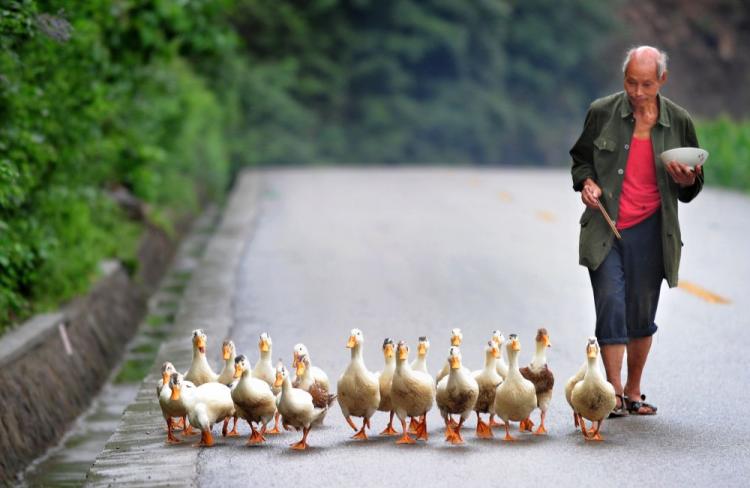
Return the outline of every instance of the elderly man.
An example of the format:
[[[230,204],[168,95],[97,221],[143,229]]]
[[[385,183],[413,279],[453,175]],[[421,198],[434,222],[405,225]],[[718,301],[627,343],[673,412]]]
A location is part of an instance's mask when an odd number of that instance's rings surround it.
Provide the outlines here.
[[[686,111],[659,93],[667,78],[666,54],[648,45],[629,50],[623,64],[624,91],[594,101],[588,110],[582,134],[571,150],[573,189],[579,191],[586,208],[580,220],[579,262],[589,269],[596,311],[596,335],[600,344],[607,377],[617,393],[617,406],[611,416],[656,414],[657,407],[646,402],[641,390],[641,377],[657,327],[654,322],[662,279],[671,287],[676,286],[682,244],[678,218],[677,201],[690,202],[703,187],[703,174],[700,165],[693,169],[675,160],[663,165],[658,157],[664,150],[686,146],[699,147],[694,126]],[[599,207],[599,203],[605,208],[622,238],[616,238]],[[620,377],[625,350],[627,353],[627,377],[624,387]]]

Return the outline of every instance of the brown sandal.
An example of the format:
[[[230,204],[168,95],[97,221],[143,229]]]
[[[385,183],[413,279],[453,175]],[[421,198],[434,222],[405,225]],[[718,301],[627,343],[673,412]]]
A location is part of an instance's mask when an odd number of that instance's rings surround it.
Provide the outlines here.
[[[616,406],[609,414],[608,418],[618,418],[630,415],[626,406],[626,398],[622,395],[616,395],[620,400],[620,406],[618,407]]]
[[[642,394],[640,397],[640,401],[631,401],[625,396],[625,403],[622,405],[627,405],[627,410],[629,414],[638,415],[655,415],[658,409],[656,406],[645,402],[646,396]],[[641,408],[650,409],[650,412],[640,412]]]

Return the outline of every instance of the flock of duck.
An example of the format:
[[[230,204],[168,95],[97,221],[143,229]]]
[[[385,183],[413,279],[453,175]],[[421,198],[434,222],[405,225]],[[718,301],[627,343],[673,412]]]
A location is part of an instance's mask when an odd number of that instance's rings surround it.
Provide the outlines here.
[[[260,334],[258,362],[251,368],[247,356],[237,355],[232,340],[222,344],[223,369],[217,375],[206,360],[206,334],[199,329],[192,332],[193,358],[189,370],[181,375],[170,362],[165,362],[157,389],[158,400],[167,425],[167,443],[178,443],[175,430],[182,428],[184,435],[192,435],[197,428],[201,434],[200,446],[214,445],[211,430],[214,423],[223,422],[222,435],[236,436],[238,417],[246,420],[252,429],[247,444],[265,443],[265,435],[280,433],[280,426],[302,431],[302,439],[290,446],[294,449],[305,449],[311,428],[321,424],[336,399],[347,422],[355,432],[353,438],[366,440],[371,418],[377,410],[389,413],[389,422],[380,435],[399,435],[393,426],[395,415],[401,422],[401,434],[395,443],[406,444],[427,439],[427,413],[436,402],[445,425],[445,440],[453,444],[462,444],[461,428],[473,412],[477,416],[476,437],[493,438],[492,426],[505,426],[505,441],[516,440],[509,432],[509,422],[520,422],[518,430],[539,435],[546,434],[545,419],[552,397],[554,377],[547,363],[545,349],[551,345],[547,330],[540,328],[536,337],[536,350],[530,365],[520,368],[517,360],[521,348],[518,336],[512,333],[506,344],[508,363],[502,358],[503,334],[494,330],[484,350],[484,369],[472,372],[462,365],[460,346],[463,338],[460,328],[451,331],[449,356],[434,380],[425,366],[430,341],[420,336],[415,360],[409,364],[409,347],[403,340],[397,344],[387,337],[383,343],[384,368],[378,373],[367,370],[362,355],[364,336],[360,329],[352,329],[346,345],[351,351],[351,361],[338,381],[336,394],[331,394],[327,373],[312,365],[310,355],[304,344],[297,344],[293,351],[294,380],[281,361],[272,365],[272,338],[266,333]],[[598,365],[599,346],[595,338],[589,338],[586,347],[586,362],[566,384],[564,393],[573,411],[574,424],[587,440],[601,440],[600,427],[616,403],[614,388],[604,377]],[[539,425],[535,430],[530,415],[537,407],[540,411]],[[359,429],[351,417],[360,417],[362,421]],[[587,428],[583,419],[589,419],[593,424]],[[490,416],[484,422],[482,414]]]

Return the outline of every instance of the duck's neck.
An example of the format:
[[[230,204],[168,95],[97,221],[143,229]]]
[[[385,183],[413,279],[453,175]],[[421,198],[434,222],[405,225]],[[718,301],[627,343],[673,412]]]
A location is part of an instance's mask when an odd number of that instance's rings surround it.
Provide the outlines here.
[[[396,371],[401,374],[405,374],[409,373],[413,370],[407,360],[397,360],[396,363]]]
[[[494,371],[496,366],[496,359],[492,351],[491,350],[486,352],[485,357],[484,371],[487,372]]]
[[[396,363],[395,359],[392,355],[391,357],[385,357],[385,361],[384,372],[387,371],[395,371],[396,367]]]
[[[509,361],[508,376],[511,377],[522,377],[522,376],[519,370],[518,363],[518,351],[512,351],[512,350],[508,352]]]
[[[261,361],[271,364],[272,352],[271,348],[269,347],[270,348],[266,351],[261,351],[260,353],[260,357]]]
[[[360,366],[364,367],[364,362],[363,358],[360,344],[355,344],[351,349],[351,362]]]
[[[536,349],[531,364],[532,369],[540,369],[544,367],[547,363],[546,358],[546,346],[544,342],[536,342]]]
[[[584,379],[599,380],[603,379],[602,374],[598,366],[598,359],[596,356],[592,358],[591,357],[587,358],[587,368]]]
[[[421,353],[420,355],[418,355],[415,363],[416,369],[422,369],[426,370],[426,354],[422,355]]]
[[[286,393],[290,391],[293,387],[291,383],[291,381],[287,375],[283,380],[281,388],[282,389],[282,393]]]
[[[235,353],[231,353],[229,358],[225,361],[225,367],[228,368],[233,368],[234,363],[236,358],[236,354]]]

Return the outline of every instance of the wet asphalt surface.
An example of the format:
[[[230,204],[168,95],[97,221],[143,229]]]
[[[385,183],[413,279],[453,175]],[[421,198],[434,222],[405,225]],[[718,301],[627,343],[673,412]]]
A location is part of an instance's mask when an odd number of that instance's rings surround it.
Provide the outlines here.
[[[336,169],[271,171],[264,174],[259,216],[237,273],[231,336],[239,351],[256,361],[258,335],[265,330],[273,337],[273,355],[290,365],[294,343],[306,343],[314,364],[326,370],[334,385],[350,359],[345,344],[351,327],[361,328],[365,334],[364,358],[371,371],[382,369],[381,345],[384,337],[407,341],[415,354],[417,336],[428,335],[432,344],[427,364],[434,375],[442,366],[448,351],[450,328],[462,327],[464,365],[479,370],[483,361],[482,348],[493,329],[521,335],[521,364],[530,362],[536,328],[547,327],[553,345],[547,356],[557,382],[544,436],[520,434],[518,443],[503,442],[500,429],[490,441],[474,437],[475,418],[466,423],[462,447],[444,443],[442,425],[436,407],[428,415],[429,442],[408,446],[395,446],[395,438],[378,436],[388,420],[385,412],[374,415],[369,441],[355,441],[336,403],[321,427],[310,432],[308,452],[294,452],[287,447],[301,436],[293,431],[270,437],[264,446],[246,447],[245,438],[217,438],[216,446],[198,454],[198,485],[227,486],[239,483],[257,486],[449,486],[466,482],[476,485],[630,486],[635,483],[650,486],[747,486],[750,427],[744,417],[748,399],[747,332],[750,323],[747,238],[750,227],[750,197],[707,188],[692,204],[680,206],[684,246],[681,278],[732,302],[723,305],[682,289],[663,289],[656,323],[660,326],[644,376],[643,390],[659,408],[658,416],[625,418],[604,422],[602,443],[586,442],[574,428],[562,387],[584,360],[586,338],[593,332],[594,312],[587,272],[577,265],[578,218],[583,207],[564,170],[460,169]],[[240,432],[250,432],[243,422]]]

